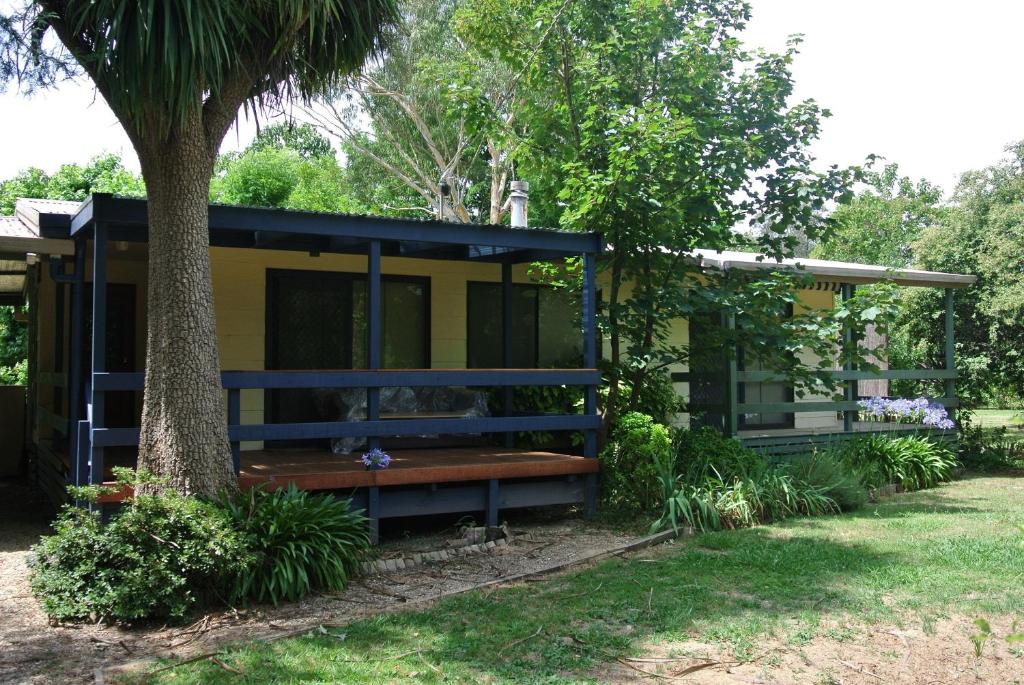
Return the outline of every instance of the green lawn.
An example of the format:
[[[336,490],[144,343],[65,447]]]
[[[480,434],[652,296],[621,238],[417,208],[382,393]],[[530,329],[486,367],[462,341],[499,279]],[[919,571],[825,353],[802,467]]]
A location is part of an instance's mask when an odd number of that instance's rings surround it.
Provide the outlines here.
[[[618,657],[643,655],[658,645],[694,640],[725,646],[739,660],[756,658],[765,639],[797,644],[832,633],[838,616],[857,631],[875,624],[928,626],[953,614],[962,617],[1024,615],[1024,477],[971,478],[933,490],[901,496],[847,516],[787,521],[778,525],[704,535],[673,543],[642,557],[610,561],[576,574],[489,593],[474,593],[444,601],[429,611],[381,616],[321,635],[228,649],[218,658],[229,668],[211,663],[188,664],[160,673],[154,681],[167,683],[448,682],[568,683],[597,681]],[[970,650],[966,633],[956,648]]]
[[[978,409],[973,412],[975,421],[984,428],[994,428],[1004,426],[1010,429],[1021,429],[1024,425],[1024,410],[1004,409]]]

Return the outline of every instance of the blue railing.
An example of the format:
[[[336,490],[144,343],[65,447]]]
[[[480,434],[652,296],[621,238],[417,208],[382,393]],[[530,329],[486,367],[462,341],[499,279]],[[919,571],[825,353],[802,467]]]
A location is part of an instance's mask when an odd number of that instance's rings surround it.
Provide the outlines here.
[[[583,414],[549,414],[454,418],[450,417],[383,419],[369,406],[366,420],[320,422],[241,424],[240,393],[243,389],[362,388],[371,391],[386,387],[450,387],[582,386],[596,390],[602,377],[597,369],[425,369],[416,370],[263,371],[228,371],[221,374],[222,387],[228,391],[228,429],[236,474],[240,466],[240,442],[245,441],[290,440],[355,437],[373,439],[431,434],[459,435],[489,433],[510,434],[527,431],[583,431],[588,445],[596,444],[596,431],[601,427],[601,419],[593,409]],[[87,470],[89,482],[97,483],[103,478],[102,450],[106,447],[139,445],[140,429],[95,426],[86,420],[79,422],[78,459],[76,471],[81,478]],[[144,374],[140,372],[97,372],[92,375],[92,390],[98,393],[143,390]],[[585,456],[593,457],[597,454],[588,447]],[[89,468],[83,469],[86,459]]]

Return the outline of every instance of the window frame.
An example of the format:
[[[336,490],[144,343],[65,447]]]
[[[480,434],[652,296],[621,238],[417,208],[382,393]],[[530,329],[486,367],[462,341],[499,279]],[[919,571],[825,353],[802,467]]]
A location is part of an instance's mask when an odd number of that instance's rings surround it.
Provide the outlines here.
[[[266,290],[264,310],[265,321],[264,332],[265,337],[264,368],[266,369],[275,357],[277,350],[272,332],[277,322],[272,305],[278,278],[289,275],[313,275],[338,281],[354,282],[359,280],[368,281],[368,274],[359,272],[285,268],[266,268]],[[388,282],[401,283],[414,283],[422,286],[424,294],[424,323],[423,358],[427,369],[432,368],[432,326],[431,308],[432,303],[431,280],[430,276],[393,275],[381,275],[382,290],[381,305],[381,356],[383,360],[383,348],[386,332],[384,328],[386,301],[383,291],[383,284]]]
[[[517,288],[532,290],[536,293],[533,315],[533,355],[531,368],[535,369],[546,368],[539,365],[539,359],[541,351],[541,337],[543,333],[541,329],[541,310],[540,299],[543,292],[553,292],[557,290],[554,286],[538,283],[512,283],[513,289]],[[472,280],[467,280],[466,285],[465,311],[466,315],[466,348],[465,363],[467,368],[491,368],[489,367],[470,367],[470,353],[477,335],[470,320],[470,291],[475,286],[486,286],[497,287],[499,291],[499,303],[501,299],[500,292],[502,285],[502,281]],[[580,362],[578,366],[582,366],[582,351],[584,344],[581,333],[580,342]],[[601,338],[598,332],[598,339],[596,343],[599,356],[601,353]]]

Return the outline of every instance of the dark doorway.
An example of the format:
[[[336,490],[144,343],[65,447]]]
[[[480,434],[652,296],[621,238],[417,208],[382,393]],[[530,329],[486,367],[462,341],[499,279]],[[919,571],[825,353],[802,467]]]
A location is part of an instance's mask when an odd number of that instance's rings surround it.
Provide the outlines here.
[[[133,372],[137,370],[136,359],[136,285],[109,283],[107,287],[106,345],[105,370],[112,372]],[[105,409],[104,426],[117,428],[138,426],[140,421],[136,392],[130,391],[105,392]],[[85,299],[85,330],[83,350],[83,368],[88,379],[92,369],[92,298],[88,295]],[[86,283],[86,292],[91,294],[92,284]],[[81,415],[85,417],[85,405]],[[89,400],[84,398],[83,405]]]

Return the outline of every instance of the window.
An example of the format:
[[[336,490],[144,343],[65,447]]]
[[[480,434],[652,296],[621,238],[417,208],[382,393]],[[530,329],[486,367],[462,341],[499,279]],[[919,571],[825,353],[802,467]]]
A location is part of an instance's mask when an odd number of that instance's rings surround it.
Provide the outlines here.
[[[267,342],[266,368],[278,370],[357,369],[367,367],[366,275],[313,271],[269,270],[268,274],[266,330]],[[429,279],[384,276],[382,280],[382,362],[383,368],[429,368]],[[334,420],[338,417],[327,416],[313,389],[267,391],[270,420],[280,422],[298,422]]]
[[[513,286],[512,307],[512,343],[510,368],[544,368],[575,367],[580,364],[582,355],[582,340],[578,299],[569,291],[542,286],[517,284]],[[471,368],[502,368],[502,332],[503,310],[502,287],[500,283],[470,282],[467,289],[467,366]]]

